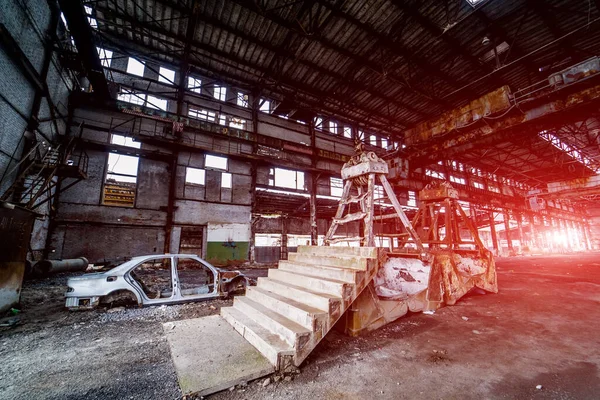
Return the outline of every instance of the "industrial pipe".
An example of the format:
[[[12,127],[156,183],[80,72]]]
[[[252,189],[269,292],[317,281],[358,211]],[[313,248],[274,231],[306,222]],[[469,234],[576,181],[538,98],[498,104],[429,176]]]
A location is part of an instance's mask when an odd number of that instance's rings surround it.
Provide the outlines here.
[[[87,269],[89,262],[85,257],[82,257],[74,259],[54,260],[44,260],[37,262],[33,268],[34,274],[40,276],[63,272],[85,271]]]

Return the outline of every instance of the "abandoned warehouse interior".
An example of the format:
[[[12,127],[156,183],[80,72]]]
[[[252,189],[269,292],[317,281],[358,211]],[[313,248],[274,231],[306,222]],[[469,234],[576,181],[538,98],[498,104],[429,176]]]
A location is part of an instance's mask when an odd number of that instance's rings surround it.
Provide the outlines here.
[[[2,375],[15,368],[25,371],[40,357],[58,362],[87,340],[96,359],[78,361],[80,367],[100,368],[100,377],[78,377],[68,368],[56,372],[64,385],[44,393],[43,367],[0,383],[0,398],[173,398],[216,394],[216,398],[299,398],[305,389],[318,398],[398,397],[529,398],[541,393],[547,398],[587,398],[600,384],[598,341],[573,331],[598,329],[600,217],[600,2],[503,0],[386,1],[8,0],[0,2],[0,290]],[[187,376],[181,360],[202,340],[187,343],[216,319],[263,363],[257,373],[211,380],[203,369]],[[352,375],[351,365],[364,377],[380,373],[380,389],[336,379],[336,371]],[[514,350],[526,354],[513,377],[501,335],[513,335]],[[465,347],[484,348],[491,343],[499,365],[479,365]],[[140,342],[154,343],[146,361],[138,353],[120,363],[115,355],[129,348],[144,349]],[[134,291],[130,299],[148,308],[118,307],[114,289]],[[435,368],[445,372],[451,381],[435,380],[419,389],[418,381]],[[458,343],[449,330],[480,322],[461,333],[482,341]],[[544,358],[526,338],[536,338],[551,349]],[[56,333],[63,355],[53,354],[50,332]],[[107,281],[104,288],[89,291],[89,278]],[[568,313],[577,301],[588,306],[589,313]],[[526,310],[542,315],[536,325],[528,325]],[[120,369],[130,373],[128,382],[115,382]],[[149,382],[151,373],[160,375],[164,384]],[[586,387],[555,377],[563,373]],[[247,295],[231,299],[229,295],[244,289]],[[555,314],[547,310],[559,304],[566,306]],[[477,380],[472,374],[488,367]],[[37,339],[41,349],[28,346]],[[78,337],[66,339],[74,328]]]

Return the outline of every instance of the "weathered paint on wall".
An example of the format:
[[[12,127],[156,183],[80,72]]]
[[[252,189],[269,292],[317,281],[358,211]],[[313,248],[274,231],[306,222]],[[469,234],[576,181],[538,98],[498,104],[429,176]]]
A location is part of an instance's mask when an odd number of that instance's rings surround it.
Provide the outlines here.
[[[58,227],[52,239],[51,246],[54,251],[51,258],[70,258],[85,257],[92,263],[98,263],[106,261],[117,262],[131,257],[152,254],[162,254],[164,249],[165,232],[163,227],[157,227],[106,225],[66,224]]]
[[[207,235],[207,247],[206,258],[212,263],[219,265],[230,263],[232,261],[248,261],[248,254],[250,234],[250,224],[208,224]]]
[[[248,259],[249,242],[207,242],[207,255],[206,257],[208,261],[215,265],[224,265],[229,264],[233,261],[247,261]]]

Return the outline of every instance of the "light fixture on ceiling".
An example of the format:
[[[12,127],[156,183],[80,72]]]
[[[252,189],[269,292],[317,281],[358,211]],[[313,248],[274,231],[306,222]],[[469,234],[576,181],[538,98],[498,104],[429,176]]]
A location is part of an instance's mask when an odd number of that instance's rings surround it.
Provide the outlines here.
[[[492,41],[488,38],[490,37],[485,36],[482,40],[482,45],[486,46]]]

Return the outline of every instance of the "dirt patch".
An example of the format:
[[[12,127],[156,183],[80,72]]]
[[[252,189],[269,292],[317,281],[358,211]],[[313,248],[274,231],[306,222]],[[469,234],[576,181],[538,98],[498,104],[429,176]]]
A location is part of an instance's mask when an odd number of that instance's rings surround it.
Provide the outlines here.
[[[181,398],[176,375],[171,361],[169,349],[163,334],[162,323],[175,320],[186,319],[218,314],[221,307],[232,305],[232,300],[215,300],[167,306],[119,308],[71,312],[64,309],[64,296],[67,278],[74,274],[63,274],[52,277],[24,282],[20,313],[10,318],[18,318],[19,324],[13,327],[0,328],[0,399],[177,399]]]
[[[447,355],[447,350],[432,350],[432,351],[431,355],[430,353],[427,360],[432,363],[436,364],[438,363],[442,363],[450,361],[450,359]]]

